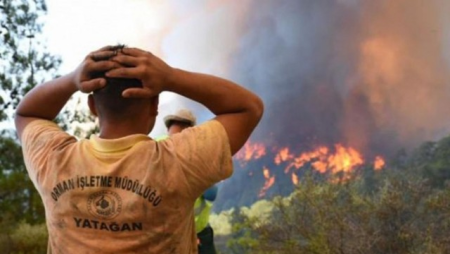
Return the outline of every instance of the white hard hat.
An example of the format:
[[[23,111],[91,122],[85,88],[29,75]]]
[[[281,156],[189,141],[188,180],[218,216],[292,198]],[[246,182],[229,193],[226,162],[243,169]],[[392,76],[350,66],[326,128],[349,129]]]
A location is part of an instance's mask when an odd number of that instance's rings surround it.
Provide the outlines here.
[[[164,117],[164,122],[166,127],[168,128],[170,123],[170,122],[174,121],[186,123],[190,125],[191,126],[195,126],[196,124],[196,118],[190,110],[184,109],[180,109],[174,114],[168,115]]]

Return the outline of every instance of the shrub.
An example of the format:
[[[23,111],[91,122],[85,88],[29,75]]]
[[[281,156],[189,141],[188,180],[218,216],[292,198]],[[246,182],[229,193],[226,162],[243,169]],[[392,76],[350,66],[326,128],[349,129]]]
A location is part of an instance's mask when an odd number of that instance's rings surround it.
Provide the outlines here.
[[[46,253],[47,249],[47,242],[48,236],[47,229],[45,223],[41,224],[33,225],[28,224],[24,222],[20,222],[10,236],[11,244],[11,254],[37,254]]]
[[[450,232],[450,189],[434,189],[423,179],[403,173],[387,173],[381,177],[378,187],[369,192],[364,186],[364,180],[356,180],[345,183],[316,182],[311,178],[304,179],[290,196],[285,198],[277,197],[270,201],[273,208],[267,212],[267,216],[253,216],[244,209],[233,214],[233,234],[228,243],[230,252],[235,253],[319,253],[341,254],[366,253],[450,253],[450,237],[444,232]]]

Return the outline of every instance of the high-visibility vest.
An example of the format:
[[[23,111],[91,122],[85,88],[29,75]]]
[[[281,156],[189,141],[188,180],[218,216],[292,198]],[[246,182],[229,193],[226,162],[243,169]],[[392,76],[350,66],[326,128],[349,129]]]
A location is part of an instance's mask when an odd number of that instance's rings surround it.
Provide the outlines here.
[[[161,141],[166,139],[170,137],[167,135],[163,135],[161,136],[160,136],[154,139],[156,141]]]
[[[194,206],[195,221],[195,225],[196,233],[200,232],[208,225],[209,221],[210,212],[213,204],[212,202],[205,199],[203,195],[196,199]]]

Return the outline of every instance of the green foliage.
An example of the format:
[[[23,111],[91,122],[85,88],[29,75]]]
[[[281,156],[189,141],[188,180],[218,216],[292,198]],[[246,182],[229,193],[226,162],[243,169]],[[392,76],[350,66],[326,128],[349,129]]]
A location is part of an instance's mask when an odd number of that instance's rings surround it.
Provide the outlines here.
[[[314,181],[311,177],[304,179],[290,196],[284,198],[278,197],[271,200],[273,208],[269,213],[269,220],[247,213],[235,211],[232,221],[233,233],[228,243],[230,253],[376,253],[450,253],[450,237],[445,233],[450,231],[450,189],[432,188],[426,180],[406,172],[392,173],[387,170],[379,173],[380,185],[370,193],[363,190],[364,180],[360,179],[341,184]]]
[[[51,55],[47,50],[41,37],[42,25],[41,17],[45,15],[46,10],[45,0],[0,0],[0,122],[11,122],[14,111],[23,96],[35,86],[57,76],[57,71],[61,61],[59,57]],[[40,197],[33,184],[29,178],[24,163],[20,145],[15,134],[11,131],[3,130],[0,134],[0,225],[2,229],[0,235],[0,253],[46,253],[47,235],[44,224],[38,224],[45,221],[45,211]],[[97,129],[89,126],[90,132],[79,127],[84,123],[94,122],[91,116],[84,111],[78,111],[70,112],[66,110],[55,120],[65,129],[74,129],[74,133],[79,137],[85,137]],[[79,125],[74,127],[72,123],[76,123]]]
[[[14,225],[16,222],[24,219],[30,223],[43,222],[44,220],[44,209],[40,198],[28,176],[25,166],[23,162],[23,157],[21,152],[21,148],[17,143],[15,139],[7,136],[6,132],[0,132],[4,135],[0,135],[0,210],[2,211],[0,214],[0,223],[5,227]]]
[[[269,201],[261,200],[248,207],[234,210],[226,217],[219,214],[216,218],[225,218],[226,222],[212,224],[214,227],[228,223],[227,228],[231,228],[231,234],[220,236],[221,243],[217,247],[224,253],[373,253],[450,253],[450,217],[450,136],[436,142],[426,142],[409,154],[401,150],[383,171],[376,171],[368,165],[356,171],[352,180],[338,182],[325,180],[312,175],[303,178],[293,193],[286,197],[276,197]]]
[[[2,251],[2,253],[9,254],[37,254],[46,253],[47,249],[47,242],[48,234],[46,226],[44,223],[40,224],[32,225],[26,223],[22,221],[16,225],[12,231],[8,232],[4,232],[0,233],[0,248]]]
[[[232,213],[234,212],[234,208],[230,209],[231,210],[221,212],[220,214],[211,213],[209,220],[210,225],[214,228],[214,234],[217,235],[227,235],[231,234],[231,227],[230,220],[232,217]]]
[[[46,79],[55,75],[61,60],[47,52],[40,36],[42,25],[39,18],[46,12],[45,0],[0,0],[0,87],[2,90],[0,101],[0,120],[11,119],[12,111],[17,105],[25,93],[39,83]]]
[[[55,76],[61,60],[47,52],[44,42],[40,36],[42,27],[41,18],[46,12],[45,0],[0,0],[0,122],[11,122],[14,110],[24,95],[36,85]],[[21,149],[16,136],[12,131],[2,130],[0,135],[0,226],[3,230],[0,234],[0,249],[2,253],[46,253],[47,236],[44,224],[37,226],[30,226],[45,221],[44,210],[41,199],[29,178],[24,164]]]
[[[430,180],[433,186],[441,187],[441,188],[445,186],[446,182],[450,180],[450,136],[440,140],[439,142],[427,142],[423,144],[417,149],[413,153],[405,167],[413,168],[417,173]]]
[[[62,111],[56,120],[61,128],[65,130],[69,130],[73,131],[73,135],[79,138],[89,138],[92,134],[99,133],[99,125],[95,116],[91,114],[89,110],[86,106],[86,102],[82,102],[82,101],[79,97],[76,102],[72,99],[71,103],[72,110],[66,109]]]

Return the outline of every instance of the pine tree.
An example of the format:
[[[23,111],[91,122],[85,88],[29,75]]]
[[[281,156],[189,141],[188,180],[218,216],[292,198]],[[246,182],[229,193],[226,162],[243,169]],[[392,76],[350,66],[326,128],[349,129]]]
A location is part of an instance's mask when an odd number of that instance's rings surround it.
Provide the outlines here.
[[[47,51],[42,35],[42,18],[47,12],[45,0],[0,0],[0,122],[5,126],[12,126],[14,109],[26,93],[38,84],[55,76],[61,60]],[[4,127],[0,134],[0,225],[9,227],[23,220],[29,223],[44,222],[44,212],[41,200],[27,174],[24,164],[20,146],[13,130],[9,130]]]

